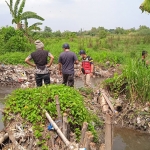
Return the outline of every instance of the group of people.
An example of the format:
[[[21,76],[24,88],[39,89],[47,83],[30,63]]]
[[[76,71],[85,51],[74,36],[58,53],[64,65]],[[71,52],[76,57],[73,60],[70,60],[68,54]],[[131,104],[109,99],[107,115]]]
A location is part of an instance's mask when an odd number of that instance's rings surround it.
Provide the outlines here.
[[[42,84],[44,80],[44,84],[50,84],[50,73],[48,68],[52,65],[54,58],[54,57],[49,51],[45,50],[44,49],[44,44],[39,40],[37,40],[34,42],[36,47],[36,51],[32,52],[25,60],[26,63],[35,68],[35,79],[37,87],[43,86],[42,85]],[[70,52],[70,47],[68,43],[66,43],[62,45],[63,51],[60,55],[58,61],[58,70],[60,75],[62,75],[63,80],[63,84],[73,87],[74,85],[74,64],[79,64],[79,62],[75,53],[71,51]],[[84,82],[85,86],[90,86],[90,79],[93,74],[94,69],[93,60],[90,56],[87,56],[85,50],[80,50],[79,53],[82,58],[82,61],[78,74],[80,77],[81,73],[84,74]],[[48,57],[50,58],[49,63],[48,61]]]

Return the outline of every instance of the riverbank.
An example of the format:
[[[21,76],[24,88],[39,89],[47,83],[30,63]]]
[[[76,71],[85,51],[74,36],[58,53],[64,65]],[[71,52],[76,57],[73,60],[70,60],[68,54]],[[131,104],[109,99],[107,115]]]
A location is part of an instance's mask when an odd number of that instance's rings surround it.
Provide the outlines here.
[[[117,99],[112,98],[108,93],[107,97],[113,105],[114,109],[115,109],[114,114],[114,126],[124,127],[129,128],[140,131],[142,131],[145,133],[150,133],[150,126],[149,128],[150,123],[150,119],[149,108],[150,104],[148,103],[144,104],[140,103],[129,103],[129,101],[126,96],[127,95],[122,95]],[[13,66],[9,65],[7,66],[3,66],[1,73],[2,73],[3,77],[2,83],[7,83],[2,85],[4,86],[17,86],[22,88],[31,87],[35,87],[34,75],[34,71],[33,68],[29,68],[22,66]],[[98,86],[92,89],[78,88],[82,96],[83,94],[85,104],[87,108],[95,114],[102,120],[104,121],[104,116],[100,105],[98,101],[97,101],[99,96],[101,95],[101,91],[99,89],[99,84]],[[53,65],[51,68],[51,82],[60,84],[62,80],[62,78],[58,75],[57,66],[58,65]],[[109,74],[106,75],[110,75],[109,77],[113,76],[113,71],[109,72],[108,70],[98,71],[98,69],[101,70],[101,68],[96,67],[95,70],[94,79],[105,77],[105,78],[109,76],[104,76],[104,72]],[[99,143],[104,143],[104,126],[102,127],[97,127],[96,129],[99,134],[98,135]],[[75,70],[75,78],[78,79],[77,74],[79,68],[76,65]],[[9,83],[14,83],[14,82],[18,84],[11,84]],[[22,86],[24,85],[29,85],[27,86]],[[12,82],[9,81],[14,81]]]

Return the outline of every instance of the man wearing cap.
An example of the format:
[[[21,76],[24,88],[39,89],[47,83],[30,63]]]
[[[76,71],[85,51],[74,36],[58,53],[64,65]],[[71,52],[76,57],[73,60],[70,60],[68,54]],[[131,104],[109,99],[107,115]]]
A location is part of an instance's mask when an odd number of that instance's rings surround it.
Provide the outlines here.
[[[86,87],[90,86],[90,80],[91,76],[93,76],[94,65],[93,64],[93,59],[89,56],[87,56],[84,50],[80,50],[80,52],[79,53],[82,58],[82,62],[78,76],[79,74],[79,77],[82,72],[84,75],[84,82],[85,86],[88,86]]]
[[[71,87],[75,86],[74,85],[74,64],[78,64],[77,56],[75,55],[76,54],[70,51],[70,47],[68,43],[64,43],[62,47],[64,51],[60,54],[58,62],[58,68],[60,76],[62,73],[63,77],[63,84],[67,85]]]
[[[52,54],[50,52],[43,49],[44,48],[44,44],[39,40],[37,40],[34,42],[36,47],[36,51],[30,54],[25,60],[25,62],[31,66],[36,68],[35,73],[35,78],[37,87],[42,86],[42,81],[44,80],[45,85],[46,84],[50,84],[50,73],[48,69],[48,67],[50,67],[52,63],[54,58]],[[33,59],[34,63],[33,63],[29,60]],[[50,59],[49,64],[48,61],[48,56]]]

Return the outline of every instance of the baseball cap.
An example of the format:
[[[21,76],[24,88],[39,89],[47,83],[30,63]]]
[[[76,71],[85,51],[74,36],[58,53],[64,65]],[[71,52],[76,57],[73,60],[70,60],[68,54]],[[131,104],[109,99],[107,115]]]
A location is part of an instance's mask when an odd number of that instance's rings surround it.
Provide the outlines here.
[[[86,54],[84,50],[80,50],[79,54],[81,55],[82,54]]]
[[[66,49],[70,49],[70,47],[68,43],[64,43],[66,44],[63,44],[62,48]]]

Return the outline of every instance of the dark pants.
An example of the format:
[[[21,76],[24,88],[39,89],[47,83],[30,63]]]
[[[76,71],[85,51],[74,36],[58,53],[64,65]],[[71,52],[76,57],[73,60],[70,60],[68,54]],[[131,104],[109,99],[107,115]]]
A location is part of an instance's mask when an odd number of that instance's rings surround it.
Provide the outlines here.
[[[74,85],[74,74],[63,74],[63,84],[67,85],[71,87],[75,86]]]
[[[38,87],[42,86],[42,82],[44,79],[44,84],[50,84],[50,74],[49,73],[47,74],[35,74],[35,78],[37,87]]]

